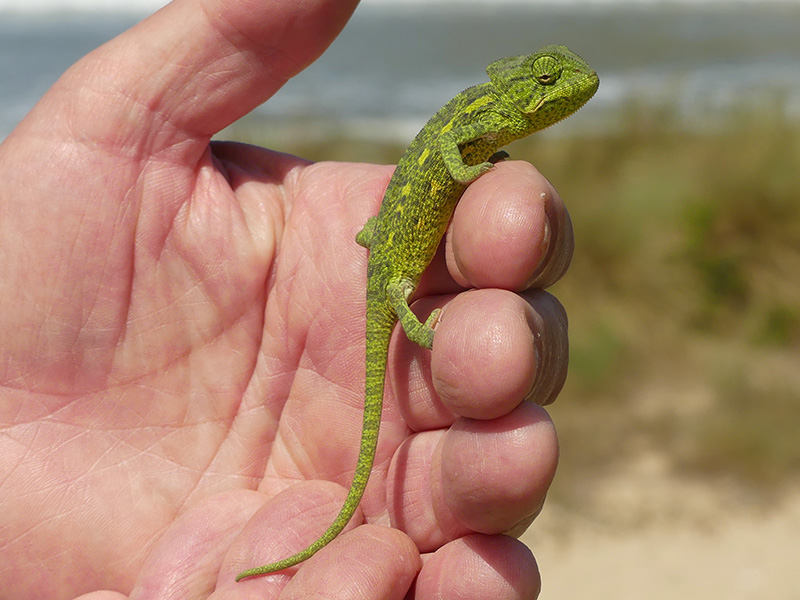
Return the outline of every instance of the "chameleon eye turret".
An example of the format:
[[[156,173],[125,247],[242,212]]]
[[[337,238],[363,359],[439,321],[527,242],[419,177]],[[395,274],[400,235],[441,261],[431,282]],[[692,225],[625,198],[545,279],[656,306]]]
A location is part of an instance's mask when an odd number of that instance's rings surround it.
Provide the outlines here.
[[[561,65],[557,59],[549,55],[545,55],[536,59],[532,65],[532,71],[533,75],[540,84],[545,85],[555,85],[561,76],[562,72]]]

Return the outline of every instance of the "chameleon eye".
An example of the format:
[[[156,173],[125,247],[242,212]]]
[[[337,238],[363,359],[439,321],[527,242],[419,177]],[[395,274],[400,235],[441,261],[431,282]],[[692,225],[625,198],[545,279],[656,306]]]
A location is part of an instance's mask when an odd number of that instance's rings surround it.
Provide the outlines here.
[[[543,85],[552,85],[560,78],[562,71],[560,63],[553,57],[549,55],[545,55],[537,58],[532,65],[532,71],[534,76],[538,82]]]

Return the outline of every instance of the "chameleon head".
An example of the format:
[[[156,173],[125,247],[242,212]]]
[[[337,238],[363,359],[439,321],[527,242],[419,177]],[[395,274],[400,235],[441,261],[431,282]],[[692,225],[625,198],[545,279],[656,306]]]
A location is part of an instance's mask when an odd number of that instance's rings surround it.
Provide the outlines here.
[[[532,54],[501,59],[490,64],[486,69],[493,86],[499,93],[503,101],[511,104],[517,110],[525,114],[538,124],[536,129],[544,128],[557,122],[575,112],[593,96],[599,85],[599,79],[596,73],[584,60],[564,46],[553,45],[544,47]]]

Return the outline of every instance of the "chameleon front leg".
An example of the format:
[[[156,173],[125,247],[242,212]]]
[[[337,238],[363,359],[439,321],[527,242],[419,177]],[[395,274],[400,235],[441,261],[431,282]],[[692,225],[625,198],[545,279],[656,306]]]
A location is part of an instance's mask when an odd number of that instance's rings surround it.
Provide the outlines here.
[[[408,304],[408,300],[414,288],[413,284],[407,280],[389,283],[386,289],[387,297],[408,339],[425,348],[432,349],[434,331],[433,327],[440,315],[442,309],[435,309],[423,324],[411,310]]]
[[[471,166],[464,163],[459,144],[485,137],[492,136],[496,133],[495,128],[480,122],[455,128],[441,135],[439,139],[439,148],[445,164],[452,178],[456,181],[465,185],[470,183],[491,169],[496,161],[490,160]]]
[[[360,232],[356,236],[356,242],[363,247],[369,249],[371,245],[371,243],[377,222],[377,216],[372,216],[367,221]]]

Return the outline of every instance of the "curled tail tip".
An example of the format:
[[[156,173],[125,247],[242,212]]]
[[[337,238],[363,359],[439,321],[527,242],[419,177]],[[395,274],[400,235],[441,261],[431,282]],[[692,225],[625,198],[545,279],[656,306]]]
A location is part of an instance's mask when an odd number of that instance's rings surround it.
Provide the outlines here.
[[[262,566],[249,569],[238,574],[235,579],[237,582],[243,579],[259,575],[264,575],[279,572],[299,564],[310,558],[334,539],[338,536],[347,524],[356,510],[358,503],[354,506],[346,503],[341,510],[339,515],[330,526],[326,532],[310,545],[303,550],[282,560]]]
[[[235,581],[238,582],[243,579],[260,575],[265,575],[282,571],[303,562],[312,556],[319,549],[312,546],[301,552],[295,555],[280,561],[272,563],[259,567],[252,568],[241,572],[235,577]]]

